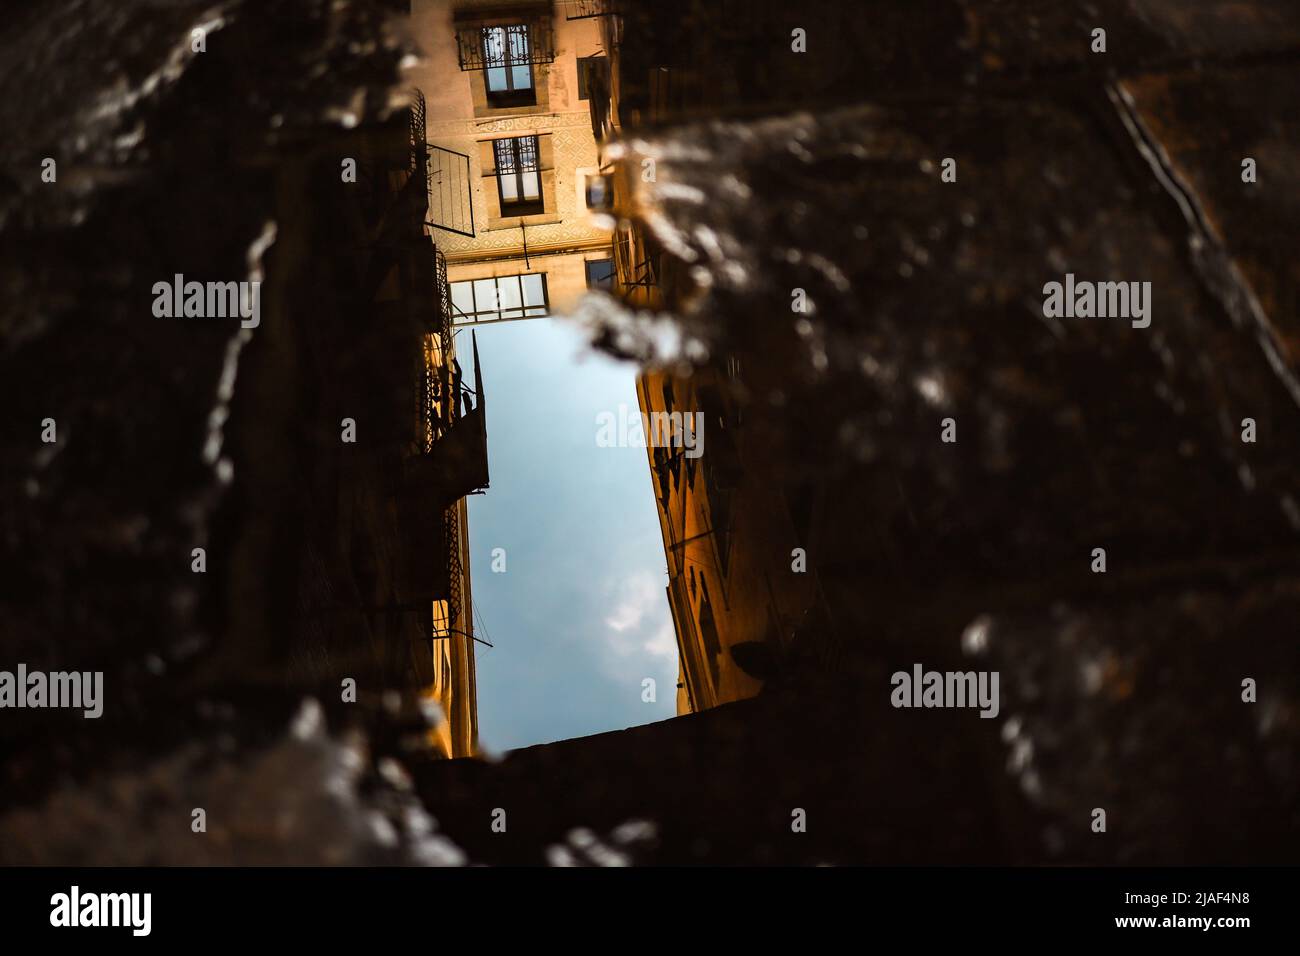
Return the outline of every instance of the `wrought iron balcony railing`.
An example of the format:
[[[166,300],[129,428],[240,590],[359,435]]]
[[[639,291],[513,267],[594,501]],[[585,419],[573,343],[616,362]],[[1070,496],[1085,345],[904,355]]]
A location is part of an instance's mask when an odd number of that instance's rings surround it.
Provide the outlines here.
[[[444,536],[443,545],[447,562],[447,616],[445,632],[440,634],[434,627],[429,628],[431,639],[448,638],[456,631],[463,633],[472,631],[472,622],[462,621],[463,599],[462,581],[464,572],[461,557],[462,552],[459,523],[459,504],[453,504],[445,510],[443,524]]]
[[[441,460],[442,476],[456,498],[487,485],[487,472],[484,391],[476,341],[472,333],[474,386],[470,387],[458,360],[454,356],[454,328],[446,262],[442,253],[434,246],[431,261],[434,300],[438,314],[438,328],[424,336],[424,392],[421,397],[422,449],[425,454],[437,453]]]
[[[424,352],[425,386],[421,404],[421,416],[423,424],[423,452],[430,453],[437,441],[456,423],[459,377],[452,361],[453,333],[450,296],[445,255],[433,245],[430,261],[433,300],[437,315],[437,327],[426,334]]]
[[[434,278],[434,286],[437,296],[440,324],[439,331],[440,343],[444,354],[449,354],[452,347],[453,323],[452,307],[448,277],[446,259],[442,252],[435,245],[433,258]]]
[[[614,0],[557,0],[557,6],[567,20],[590,19],[605,16],[613,16],[616,12]]]
[[[617,287],[622,290],[622,296],[626,301],[637,289],[648,290],[659,285],[661,252],[647,246],[640,229],[627,225],[620,225],[615,235],[613,246]]]
[[[412,175],[417,175],[426,154],[426,103],[423,93],[418,89],[413,88],[411,92],[412,96],[409,111],[409,150],[410,154],[409,169]]]
[[[486,450],[485,394],[476,343],[471,332],[473,345],[474,387],[470,387],[458,361],[442,350],[442,336],[432,335],[425,336],[425,385],[422,407],[424,429],[422,455],[417,457],[436,461],[436,466],[428,476],[431,483],[427,489],[432,498],[449,504],[463,496],[488,485],[488,466]]]
[[[550,15],[530,14],[512,22],[505,20],[486,22],[482,20],[457,22],[456,29],[459,65],[462,71],[493,69],[506,69],[552,62],[555,58],[554,28]]]

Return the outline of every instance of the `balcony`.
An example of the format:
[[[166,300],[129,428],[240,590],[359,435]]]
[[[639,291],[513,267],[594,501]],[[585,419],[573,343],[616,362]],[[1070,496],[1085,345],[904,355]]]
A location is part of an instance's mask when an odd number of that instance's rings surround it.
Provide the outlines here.
[[[556,6],[567,20],[591,19],[616,15],[614,0],[557,0]]]
[[[553,62],[555,55],[554,29],[549,4],[505,7],[489,11],[476,9],[459,12],[454,16],[459,64],[461,71],[523,68]]]
[[[404,531],[398,589],[399,601],[422,610],[422,629],[432,639],[470,630],[462,615],[462,534],[459,524],[459,500],[489,484],[483,384],[476,340],[473,349],[476,390],[466,386],[457,360],[444,361],[450,342],[449,312],[443,334],[425,335],[425,385],[421,405],[423,441],[420,453],[406,457],[395,504]],[[446,289],[445,272],[440,287]]]
[[[409,110],[408,128],[409,170],[412,176],[417,176],[424,159],[426,148],[426,102],[423,93],[417,88],[410,91],[412,100]]]
[[[421,438],[419,454],[408,460],[406,482],[417,496],[431,497],[445,506],[468,494],[487,487],[489,480],[486,447],[485,397],[477,343],[472,333],[475,388],[467,384],[459,362],[453,355],[453,331],[445,261],[435,247],[431,264],[434,275],[439,329],[424,338],[424,386],[420,401]]]

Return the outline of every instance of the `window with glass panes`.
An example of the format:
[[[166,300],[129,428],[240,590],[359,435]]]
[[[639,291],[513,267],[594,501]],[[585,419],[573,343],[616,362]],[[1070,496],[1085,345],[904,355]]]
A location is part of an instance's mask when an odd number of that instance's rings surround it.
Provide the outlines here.
[[[612,259],[587,260],[585,264],[587,286],[592,289],[597,288],[612,289],[614,276],[614,265]]]
[[[487,94],[490,100],[503,100],[518,104],[535,101],[533,68],[531,62],[529,29],[527,24],[491,25],[482,28],[483,59]]]
[[[452,282],[450,286],[454,322],[458,324],[470,324],[546,317],[550,313],[545,273],[532,273],[518,275]]]
[[[493,140],[493,146],[496,174],[502,215],[521,215],[543,211],[539,164],[538,139],[535,135],[515,138]]]

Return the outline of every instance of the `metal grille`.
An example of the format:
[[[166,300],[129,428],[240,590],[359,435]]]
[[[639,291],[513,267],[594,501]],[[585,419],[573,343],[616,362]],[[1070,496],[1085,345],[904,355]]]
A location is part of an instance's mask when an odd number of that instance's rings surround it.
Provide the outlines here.
[[[493,141],[495,167],[498,175],[506,175],[515,173],[513,141],[508,139],[502,139]]]
[[[444,355],[449,354],[452,344],[452,308],[445,255],[434,246],[434,279],[440,313],[440,338]]]
[[[431,144],[428,148],[427,171],[429,200],[428,204],[429,226],[469,237],[476,236],[471,190],[470,163],[468,155]]]
[[[527,24],[518,24],[498,27],[484,27],[481,32],[483,47],[484,68],[500,68],[528,64],[530,52],[529,31]]]
[[[468,629],[460,626],[462,596],[461,578],[463,571],[461,559],[459,516],[459,502],[448,507],[444,514],[444,548],[447,559],[449,588],[447,593],[448,613],[448,634],[458,631],[468,632]]]
[[[421,410],[423,452],[430,453],[437,440],[447,429],[455,424],[455,390],[458,384],[453,379],[450,356],[453,342],[453,334],[450,293],[445,256],[434,246],[431,266],[433,271],[434,291],[439,311],[439,327],[436,333],[426,336],[424,342],[424,364],[425,384]]]
[[[516,24],[489,24],[477,23],[461,26],[457,31],[458,58],[461,71],[551,63],[555,57],[553,27],[549,18],[539,18]]]
[[[612,3],[607,0],[558,0],[558,5],[565,16],[566,20],[586,19],[609,15],[613,15]]]
[[[541,192],[538,141],[536,135],[514,138],[493,141],[497,186],[503,214],[508,211],[521,214],[527,211],[541,212],[543,202]],[[525,243],[525,259],[527,254]]]
[[[411,89],[412,99],[409,111],[409,144],[410,154],[409,167],[410,171],[413,175],[418,171],[420,163],[424,158],[426,146],[426,101],[420,89]]]
[[[624,300],[628,298],[636,288],[647,289],[657,286],[660,268],[659,255],[646,248],[641,231],[630,226],[620,226],[616,233],[613,245],[616,275],[616,287],[621,288]]]
[[[499,139],[493,141],[496,170],[499,175],[511,175],[524,172],[534,172],[539,170],[538,149],[538,140],[535,135],[510,139]]]
[[[422,424],[422,451],[427,454],[431,452],[437,440],[450,424],[450,382],[441,358],[438,336],[425,336],[424,351],[424,365],[425,385],[420,412]]]

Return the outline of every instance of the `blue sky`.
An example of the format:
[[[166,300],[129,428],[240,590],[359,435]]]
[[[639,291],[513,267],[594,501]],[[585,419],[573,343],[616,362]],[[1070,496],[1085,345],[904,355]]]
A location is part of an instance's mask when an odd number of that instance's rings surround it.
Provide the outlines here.
[[[666,567],[645,449],[598,447],[596,415],[626,406],[636,414],[635,365],[615,361],[588,349],[582,329],[570,320],[553,318],[491,325],[477,330],[486,389],[490,488],[486,494],[469,498],[471,567],[476,633],[496,646],[476,648],[480,747],[498,751],[641,724],[675,715],[677,650],[665,593]],[[460,332],[456,347],[467,373],[473,366],[468,332]],[[499,547],[506,551],[506,572],[492,572],[492,550]],[[642,679],[656,680],[656,703],[642,702]]]

